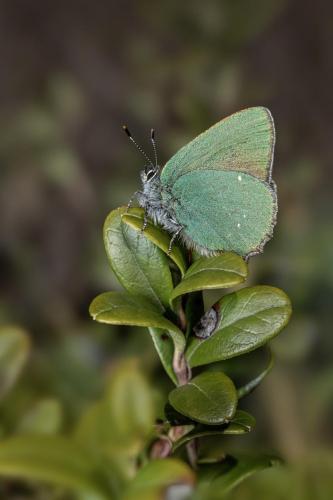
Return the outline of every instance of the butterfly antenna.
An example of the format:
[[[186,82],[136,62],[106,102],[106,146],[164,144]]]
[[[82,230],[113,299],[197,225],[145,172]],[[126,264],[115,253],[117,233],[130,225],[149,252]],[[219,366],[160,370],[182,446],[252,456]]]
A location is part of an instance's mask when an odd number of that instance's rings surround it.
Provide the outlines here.
[[[149,163],[151,165],[154,167],[154,164],[145,152],[138,144],[134,139],[131,133],[126,125],[123,125],[122,128],[129,138],[140,152],[146,159]]]
[[[155,166],[158,167],[157,149],[156,147],[155,134],[155,130],[153,129],[151,129],[151,140],[153,148],[155,160]]]

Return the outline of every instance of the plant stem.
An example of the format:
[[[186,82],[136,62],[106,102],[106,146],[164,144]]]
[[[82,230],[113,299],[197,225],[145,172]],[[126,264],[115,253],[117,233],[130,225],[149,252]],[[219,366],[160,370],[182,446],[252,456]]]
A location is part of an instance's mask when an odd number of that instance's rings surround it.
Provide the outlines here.
[[[186,360],[184,352],[179,352],[175,351],[173,361],[173,368],[177,378],[179,385],[184,385],[188,383],[191,379],[192,375],[191,370]],[[186,449],[188,457],[189,462],[193,469],[197,468],[196,467],[197,459],[197,440],[193,440],[186,445]],[[183,299],[178,310],[178,321],[181,329],[186,336],[187,320],[183,305]],[[183,427],[181,425],[178,429],[178,433],[182,434]]]
[[[190,380],[191,376],[191,371],[186,361],[184,353],[175,351],[173,361],[173,369],[176,375],[179,385],[184,385]]]
[[[186,449],[188,457],[189,462],[192,468],[195,469],[197,468],[197,440],[195,439],[186,444]]]
[[[172,444],[170,440],[167,436],[160,436],[160,438],[156,441],[154,443],[150,451],[150,458],[152,459],[165,458],[169,456],[171,452],[172,446]]]

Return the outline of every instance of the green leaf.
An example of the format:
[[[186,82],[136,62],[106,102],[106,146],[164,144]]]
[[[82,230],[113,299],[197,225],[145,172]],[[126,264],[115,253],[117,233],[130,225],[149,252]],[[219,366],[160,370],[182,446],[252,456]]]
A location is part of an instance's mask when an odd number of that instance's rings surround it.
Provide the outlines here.
[[[111,212],[106,219],[104,226],[104,242],[106,250],[111,266],[119,281],[128,292],[148,299],[161,311],[168,307],[169,298],[173,288],[172,278],[168,263],[168,259],[164,252],[162,251],[141,233],[131,228],[129,225],[122,222],[122,217],[126,212],[126,208],[120,208]],[[131,209],[129,213],[136,213],[137,209]]]
[[[141,444],[151,432],[155,420],[153,398],[151,390],[146,380],[138,368],[136,360],[128,360],[121,363],[112,374],[106,394],[106,403],[110,416],[110,423],[112,426],[116,437],[120,442],[139,441]]]
[[[49,398],[38,401],[20,420],[16,429],[16,433],[33,434],[55,434],[60,430],[63,419],[63,412],[61,404],[58,400]]]
[[[174,384],[178,386],[178,381],[173,369],[173,365],[174,345],[169,333],[165,330],[150,327],[149,332],[153,341],[156,350],[160,358],[162,364],[166,372]]]
[[[243,427],[248,432],[252,431],[255,426],[256,422],[255,418],[249,413],[243,410],[237,410],[230,424],[229,428],[234,428],[232,427],[233,425],[236,430],[236,426]]]
[[[274,365],[274,357],[272,352],[269,348],[269,358],[268,363],[264,370],[257,376],[253,379],[251,380],[243,386],[237,389],[238,399],[240,399],[246,396],[255,390],[256,388],[263,380],[269,373],[272,369]]]
[[[162,498],[174,498],[185,499],[192,492],[195,481],[195,477],[193,471],[183,462],[176,459],[167,458],[162,460],[153,460],[146,465],[139,471],[122,498],[122,500],[159,500]]]
[[[76,429],[74,436],[75,440],[85,447],[100,466],[111,490],[115,494],[111,498],[118,497],[137,470],[137,462],[138,456],[151,438],[154,431],[155,413],[155,401],[150,387],[138,367],[136,360],[129,359],[122,362],[113,369],[103,399],[90,406],[82,416]]]
[[[9,325],[1,327],[0,332],[0,399],[4,397],[10,390],[15,383],[29,355],[30,345],[29,338],[25,331],[22,330],[18,327]]]
[[[119,492],[123,490],[129,479],[133,476],[135,469],[134,460],[141,448],[140,439],[123,441],[117,436],[110,417],[109,407],[105,400],[102,400],[89,406],[80,419],[73,435],[73,440],[85,448],[89,452],[89,456],[99,465],[99,470],[104,480],[107,481],[110,492],[109,498],[113,498],[118,496]]]
[[[0,442],[0,475],[8,478],[10,477],[36,481],[46,482],[78,491],[83,491],[90,494],[93,500],[107,500],[109,496],[100,483],[94,462],[85,449],[66,438],[55,436],[40,436],[34,435],[15,437]]]
[[[175,325],[153,309],[150,302],[140,297],[135,297],[125,292],[106,292],[97,296],[90,305],[89,312],[93,319],[99,322],[116,325],[126,325],[159,328],[165,330],[172,339],[174,344],[175,350],[179,352],[183,352],[185,345],[185,338],[180,329]]]
[[[179,269],[182,275],[184,275],[187,267],[186,261],[183,250],[176,244],[173,245],[170,254],[168,252],[171,236],[164,230],[148,221],[147,227],[145,229],[143,235],[160,248],[165,253],[169,256]],[[132,209],[122,216],[122,220],[127,224],[137,231],[142,231],[144,220],[144,209]]]
[[[138,368],[136,360],[129,359],[120,363],[112,372],[105,395],[101,401],[91,406],[81,419],[75,433],[76,439],[97,453],[106,453],[110,456],[115,456],[119,459],[120,454],[130,456],[137,454],[140,450],[145,440],[152,430],[155,419],[153,397],[150,387]]]
[[[176,388],[169,395],[169,402],[177,411],[195,421],[208,425],[214,425],[223,424],[230,421],[235,414],[237,403],[237,396],[235,387],[231,379],[221,372],[204,372],[194,378],[186,384]]]
[[[255,427],[255,420],[253,416],[246,412],[238,409],[229,424],[213,426],[207,426],[200,424],[191,429],[189,433],[183,436],[173,444],[173,451],[194,439],[204,437],[215,435],[238,435],[250,432]]]
[[[191,367],[198,366],[234,357],[258,348],[270,340],[280,332],[288,322],[291,314],[291,306],[290,301],[286,294],[280,289],[268,286],[254,286],[256,287],[245,288],[223,297],[217,304],[219,317],[216,329],[209,338],[202,340],[193,337],[189,342],[186,357]]]
[[[113,430],[110,425],[109,416],[103,400],[101,400],[88,406],[81,416],[75,429],[73,436],[75,440],[86,447],[92,453],[96,455],[100,455],[112,448],[113,442]]]
[[[253,474],[281,463],[280,459],[276,457],[262,455],[264,456],[240,456],[234,459],[230,458],[229,468],[226,468],[224,463],[209,465],[204,465],[199,472],[199,476],[201,479],[196,500],[220,500],[241,482]]]
[[[205,289],[224,288],[231,287],[240,284],[246,279],[247,273],[247,265],[241,257],[231,252],[226,252],[214,257],[201,257],[192,264],[186,272],[184,278],[173,290],[170,300],[173,301],[178,297],[184,294]]]

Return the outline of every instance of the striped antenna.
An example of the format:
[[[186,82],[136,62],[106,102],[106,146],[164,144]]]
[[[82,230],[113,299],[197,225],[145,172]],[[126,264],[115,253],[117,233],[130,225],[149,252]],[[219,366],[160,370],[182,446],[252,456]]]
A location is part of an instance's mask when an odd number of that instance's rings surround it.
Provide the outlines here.
[[[153,168],[154,166],[154,164],[145,152],[138,144],[134,139],[131,133],[126,125],[123,125],[122,128],[129,138],[140,152],[146,159]]]
[[[153,129],[151,129],[151,141],[153,146],[155,161],[155,166],[158,167],[157,149],[156,147],[155,134],[155,130]]]

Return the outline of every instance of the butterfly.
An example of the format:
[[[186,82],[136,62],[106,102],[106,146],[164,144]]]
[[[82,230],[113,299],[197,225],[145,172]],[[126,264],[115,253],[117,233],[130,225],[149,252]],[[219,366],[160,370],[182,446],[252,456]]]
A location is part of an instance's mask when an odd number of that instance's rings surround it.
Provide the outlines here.
[[[154,129],[151,136],[156,162],[151,161],[141,148],[137,145],[128,129],[124,127],[127,134],[147,159],[148,163],[141,173],[142,189],[134,194],[139,204],[145,211],[144,230],[147,224],[147,216],[171,234],[169,252],[177,237],[181,238],[187,248],[193,249],[201,255],[209,256],[225,251],[232,251],[246,258],[263,251],[264,245],[272,236],[277,214],[277,195],[276,186],[272,178],[272,169],[275,141],[275,131],[273,119],[269,110],[264,107],[252,107],[237,112],[218,122],[179,150],[162,168],[158,165]]]

